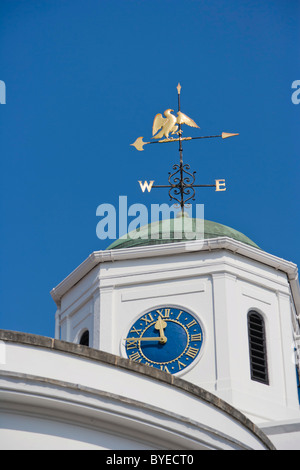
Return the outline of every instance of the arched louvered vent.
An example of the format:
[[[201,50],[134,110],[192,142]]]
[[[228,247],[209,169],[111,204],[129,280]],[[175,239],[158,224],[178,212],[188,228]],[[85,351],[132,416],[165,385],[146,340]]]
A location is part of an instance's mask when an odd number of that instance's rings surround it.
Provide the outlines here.
[[[82,335],[80,339],[80,340],[79,344],[82,345],[89,346],[89,332],[87,329]]]
[[[269,383],[268,373],[267,354],[266,344],[265,327],[264,320],[262,316],[258,313],[254,311],[250,311],[248,315],[248,323],[249,345],[250,363],[251,375],[251,379],[268,385]]]

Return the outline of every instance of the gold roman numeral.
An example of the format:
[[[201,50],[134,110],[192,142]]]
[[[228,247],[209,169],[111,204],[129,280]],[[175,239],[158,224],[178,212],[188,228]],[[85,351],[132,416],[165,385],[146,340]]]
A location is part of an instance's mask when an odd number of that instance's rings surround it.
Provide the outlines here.
[[[169,309],[165,308],[165,314],[164,318],[169,318],[171,310],[172,309]]]
[[[194,341],[201,341],[201,333],[197,333],[199,334],[195,334],[191,335],[191,339],[192,343]]]
[[[177,321],[183,312],[181,310],[176,318]]]
[[[146,326],[149,323],[153,322],[154,320],[150,312],[149,314],[148,314],[141,318],[143,321],[144,319]]]
[[[139,333],[143,330],[141,329],[137,329],[133,326],[131,330],[130,329],[130,333],[135,333],[139,335]]]
[[[167,366],[161,365],[160,368],[160,370],[170,373],[169,368],[168,370]]]
[[[163,313],[163,309],[161,310],[157,310],[157,313],[163,318],[169,318],[171,310],[172,309],[169,309],[165,308],[164,311],[164,315]]]
[[[189,328],[196,324],[196,322],[197,321],[193,320],[185,326],[187,326],[187,328]]]
[[[183,363],[178,360],[177,361],[177,362],[179,369],[180,370],[185,367],[186,367],[186,364]]]
[[[137,340],[127,340],[127,349],[136,349],[137,347]]]
[[[129,360],[130,358],[131,360],[136,362],[140,362],[142,361],[142,357],[140,356],[139,352],[136,352],[132,354],[129,356]]]
[[[194,359],[199,351],[200,350],[195,348],[189,347],[188,352],[187,350],[186,355]]]

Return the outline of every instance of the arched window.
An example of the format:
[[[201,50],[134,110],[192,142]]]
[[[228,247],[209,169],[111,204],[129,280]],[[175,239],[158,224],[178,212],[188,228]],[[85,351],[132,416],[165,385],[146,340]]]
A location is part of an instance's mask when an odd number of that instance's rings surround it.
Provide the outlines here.
[[[249,346],[250,361],[251,379],[269,385],[267,357],[265,329],[264,319],[260,314],[255,311],[250,311],[248,314],[248,324]]]
[[[82,345],[89,346],[89,331],[87,330],[85,331],[84,331],[80,339],[80,340],[79,344]]]

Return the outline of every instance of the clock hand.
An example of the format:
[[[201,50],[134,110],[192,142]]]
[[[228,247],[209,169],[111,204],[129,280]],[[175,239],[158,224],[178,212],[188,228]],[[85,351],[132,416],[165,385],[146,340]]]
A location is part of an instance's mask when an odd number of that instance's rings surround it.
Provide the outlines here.
[[[165,321],[164,322],[160,316],[154,326],[155,329],[160,331],[160,336],[158,337],[150,337],[130,338],[126,338],[126,341],[158,341],[162,344],[164,344],[167,342],[167,338],[164,333],[164,328],[168,327],[167,326],[167,324]]]
[[[166,344],[167,338],[164,336],[160,336],[162,337],[143,337],[137,338],[139,337],[131,338],[127,338],[124,340],[129,341],[158,341],[164,344],[165,342]]]
[[[166,338],[164,332],[164,328],[168,327],[167,326],[167,323],[165,321],[164,322],[160,316],[159,315],[157,322],[156,322],[154,327],[155,329],[160,331],[160,334],[161,338]]]

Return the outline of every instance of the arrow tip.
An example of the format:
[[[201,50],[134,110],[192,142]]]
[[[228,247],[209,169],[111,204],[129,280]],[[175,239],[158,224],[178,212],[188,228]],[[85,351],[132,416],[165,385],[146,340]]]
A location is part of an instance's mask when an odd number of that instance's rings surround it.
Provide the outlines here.
[[[222,132],[222,139],[228,138],[228,137],[240,135],[237,133],[228,133]]]

